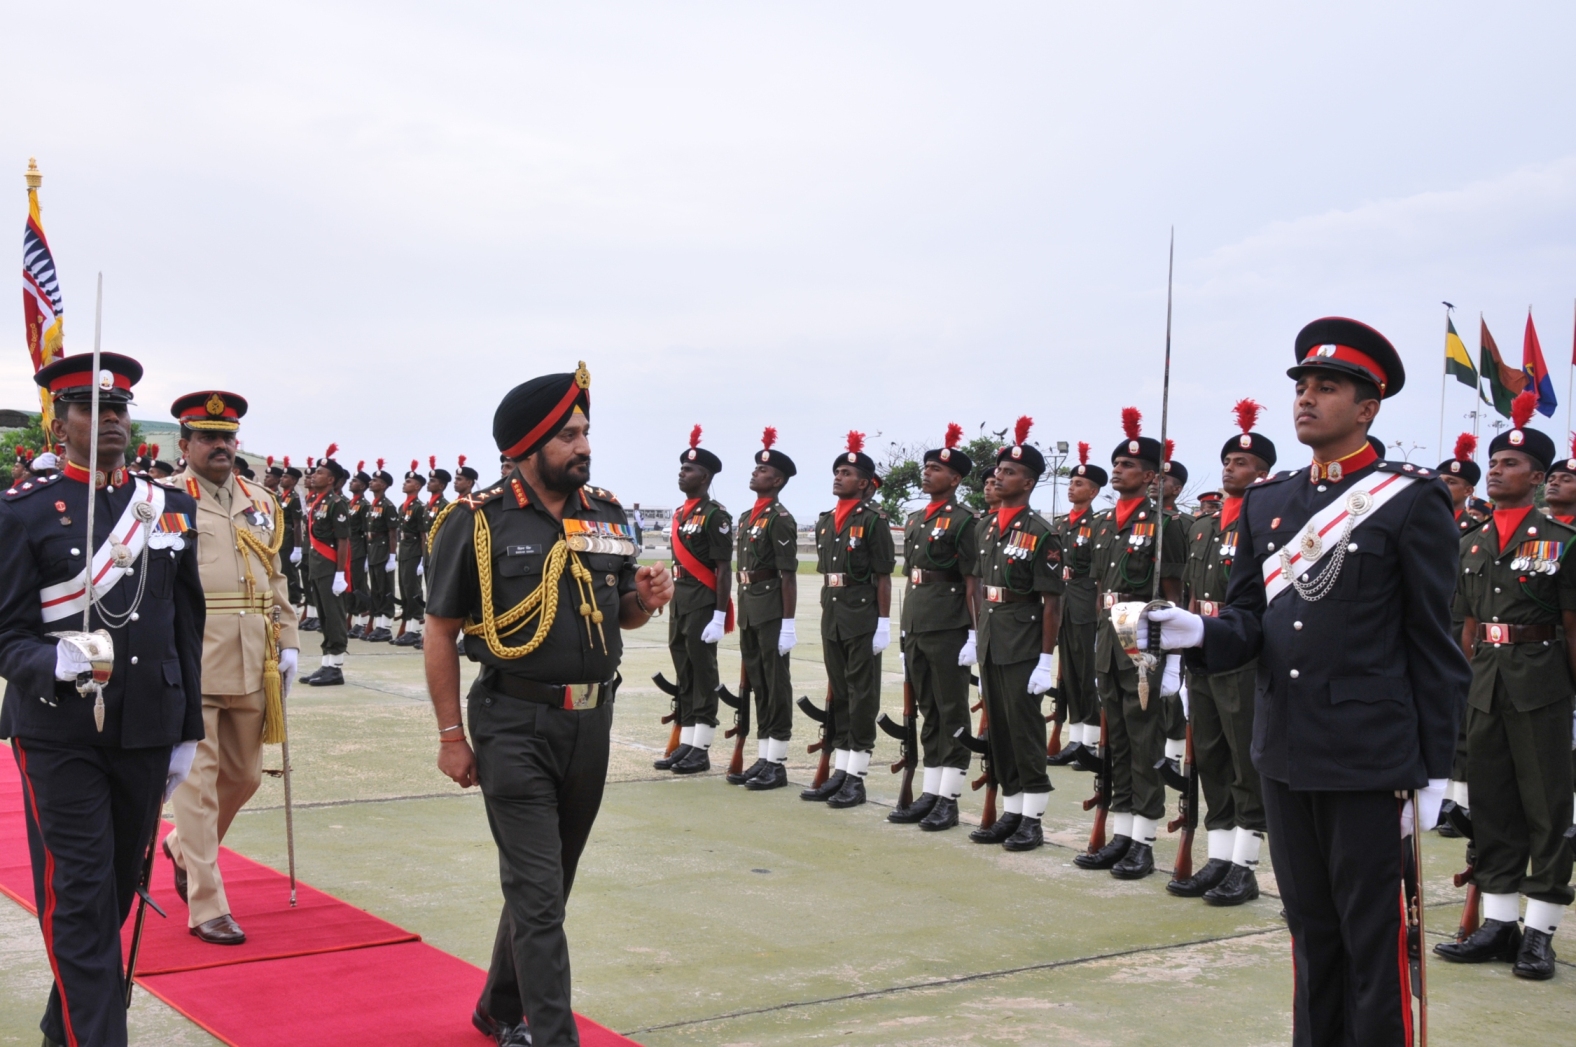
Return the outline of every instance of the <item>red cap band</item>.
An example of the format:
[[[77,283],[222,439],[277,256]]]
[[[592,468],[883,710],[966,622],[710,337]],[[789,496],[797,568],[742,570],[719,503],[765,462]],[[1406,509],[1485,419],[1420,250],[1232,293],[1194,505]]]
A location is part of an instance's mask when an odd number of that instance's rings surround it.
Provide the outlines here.
[[[1387,383],[1387,374],[1371,356],[1353,347],[1335,344],[1327,344],[1313,347],[1304,357],[1302,365],[1317,365],[1318,359],[1336,360],[1357,366],[1369,372],[1374,378],[1382,394]]]
[[[50,381],[50,391],[57,393],[68,389],[92,386],[93,382],[91,371],[86,370],[71,372],[67,372],[57,376]],[[133,388],[127,376],[114,372],[110,372],[113,377],[113,387],[129,391]]]

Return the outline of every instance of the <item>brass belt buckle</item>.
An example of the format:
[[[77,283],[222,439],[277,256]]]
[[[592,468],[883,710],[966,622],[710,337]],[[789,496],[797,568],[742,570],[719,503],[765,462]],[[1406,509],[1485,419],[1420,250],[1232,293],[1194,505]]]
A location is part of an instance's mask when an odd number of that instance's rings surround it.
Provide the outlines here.
[[[984,589],[987,602],[996,603],[1002,602],[1003,598],[1003,591],[1001,587],[993,586],[985,586]]]
[[[917,585],[923,583],[923,570],[919,568],[913,568],[910,572],[910,579],[912,583]]]
[[[599,685],[594,683],[588,684],[572,684],[564,686],[564,706],[565,710],[580,711],[596,708]]]
[[[826,586],[830,588],[845,587],[845,575],[842,573],[829,573],[824,576]]]
[[[1205,617],[1214,617],[1218,616],[1219,606],[1215,601],[1199,601],[1199,608],[1200,614]]]
[[[1500,624],[1488,624],[1486,627],[1488,641],[1495,644],[1509,642],[1509,638],[1510,632],[1508,627]]]

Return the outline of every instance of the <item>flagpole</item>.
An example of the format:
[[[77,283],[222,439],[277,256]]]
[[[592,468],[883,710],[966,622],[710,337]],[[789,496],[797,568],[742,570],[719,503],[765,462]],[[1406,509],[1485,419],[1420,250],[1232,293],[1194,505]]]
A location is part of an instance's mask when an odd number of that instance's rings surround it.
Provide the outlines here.
[[[1573,335],[1573,351],[1571,369],[1568,373],[1567,394],[1567,430],[1569,435],[1572,428],[1572,396],[1573,384],[1576,384],[1576,335]]]
[[[1445,365],[1441,373],[1441,396],[1439,418],[1439,426],[1438,447],[1439,451],[1438,460],[1444,460],[1443,447],[1444,421],[1446,397],[1446,391],[1449,374],[1449,355],[1448,334],[1450,327],[1450,308],[1448,303],[1441,303],[1446,305],[1447,317],[1447,340]]]

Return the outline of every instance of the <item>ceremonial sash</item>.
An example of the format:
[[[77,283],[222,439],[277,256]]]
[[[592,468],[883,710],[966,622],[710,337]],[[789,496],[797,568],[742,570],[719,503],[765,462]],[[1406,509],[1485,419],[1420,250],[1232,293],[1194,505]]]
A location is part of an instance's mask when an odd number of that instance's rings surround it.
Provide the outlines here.
[[[162,517],[165,500],[162,486],[140,479],[134,479],[134,496],[113,527],[106,542],[94,552],[91,563],[70,580],[48,586],[40,591],[41,611],[44,622],[53,622],[81,613],[88,606],[88,575],[91,570],[93,592],[100,600],[128,573],[126,568],[116,565],[116,547],[124,548],[123,559],[127,563],[141,554],[155,521]]]
[[[308,510],[309,521],[307,531],[311,548],[319,555],[333,564],[338,565],[337,548],[319,539],[313,531],[310,521],[315,514],[318,507],[327,496],[327,492],[316,499]]]
[[[689,514],[675,513],[672,518],[670,529],[670,541],[675,558],[688,574],[700,581],[715,593],[717,588],[717,576],[715,570],[705,565],[682,542],[679,531],[681,517]],[[731,595],[726,610],[725,633],[731,633],[735,626],[733,601]]]
[[[1352,519],[1354,528],[1366,522],[1385,504],[1418,478],[1400,473],[1375,472],[1315,514],[1301,530],[1295,547],[1288,546],[1289,554],[1285,560],[1278,554],[1267,558],[1262,567],[1267,606],[1290,587],[1295,576],[1311,571],[1336,544],[1328,537]]]

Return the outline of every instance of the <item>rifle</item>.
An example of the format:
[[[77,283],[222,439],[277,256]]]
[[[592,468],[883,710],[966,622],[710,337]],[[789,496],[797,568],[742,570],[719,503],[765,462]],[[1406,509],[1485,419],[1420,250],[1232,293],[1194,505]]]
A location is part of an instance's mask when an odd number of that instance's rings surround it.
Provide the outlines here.
[[[664,753],[664,758],[669,757],[679,747],[681,732],[678,707],[678,688],[668,680],[659,672],[653,675],[652,680],[659,689],[672,698],[671,712],[660,719],[661,724],[672,724],[668,743]]]
[[[1470,840],[1466,852],[1466,868],[1460,873],[1453,875],[1453,885],[1458,888],[1466,885],[1467,893],[1461,919],[1454,938],[1458,942],[1463,941],[1477,930],[1481,925],[1481,891],[1474,881],[1476,855]]]
[[[1089,841],[1088,853],[1093,854],[1106,847],[1106,829],[1111,792],[1113,769],[1112,759],[1108,737],[1107,714],[1102,706],[1100,736],[1100,768],[1094,775],[1095,793],[1081,805],[1085,811],[1096,808],[1096,814]]]
[[[124,1005],[129,1008],[132,997],[135,971],[147,908],[151,906],[161,917],[166,917],[165,912],[153,901],[149,892],[158,836],[158,822],[156,818],[144,856],[136,892],[139,898],[132,939],[130,943],[124,989]]]
[[[741,661],[740,674],[740,693],[736,697],[720,682],[717,688],[719,699],[735,712],[734,725],[725,732],[725,738],[735,738],[735,745],[727,774],[742,775],[745,744],[750,732],[750,708],[752,700],[751,687],[746,668]]]
[[[1404,899],[1406,903],[1408,953],[1416,946],[1416,955],[1410,959],[1412,978],[1412,995],[1418,999],[1419,1047],[1427,1047],[1427,1027],[1426,942],[1423,885],[1421,809],[1418,791],[1412,790],[1410,800],[1414,813],[1414,830],[1411,837],[1410,868],[1404,870],[1403,883]]]
[[[1059,670],[1058,684],[1047,691],[1054,702],[1052,714],[1045,717],[1045,721],[1053,725],[1047,748],[1047,758],[1060,754],[1062,748],[1061,737],[1063,728],[1067,715],[1063,678]],[[1060,654],[1058,654],[1058,664],[1060,669]]]
[[[958,729],[954,736],[970,751],[979,755],[983,774],[972,783],[972,789],[976,791],[983,787],[986,789],[985,804],[981,817],[981,828],[988,829],[994,825],[997,819],[996,809],[997,783],[991,764],[990,755],[988,713],[982,711],[979,735],[970,735],[966,726]]]
[[[1185,786],[1180,795],[1178,806],[1178,817],[1167,824],[1167,831],[1173,833],[1182,830],[1173,872],[1173,881],[1189,880],[1193,874],[1193,848],[1198,818],[1199,782],[1193,749],[1192,724],[1187,727],[1184,771]]]
[[[820,725],[819,739],[807,746],[807,753],[820,753],[820,760],[810,789],[819,789],[831,775],[832,745],[835,733],[835,725],[832,688],[829,680],[825,709],[818,708],[805,696],[801,696],[796,703],[805,714]]]
[[[904,687],[903,724],[899,726],[884,711],[877,720],[878,726],[890,736],[899,740],[901,745],[901,758],[890,766],[892,774],[903,772],[898,805],[900,809],[911,807],[913,803],[913,781],[918,761],[917,714],[912,687],[905,666]]]

